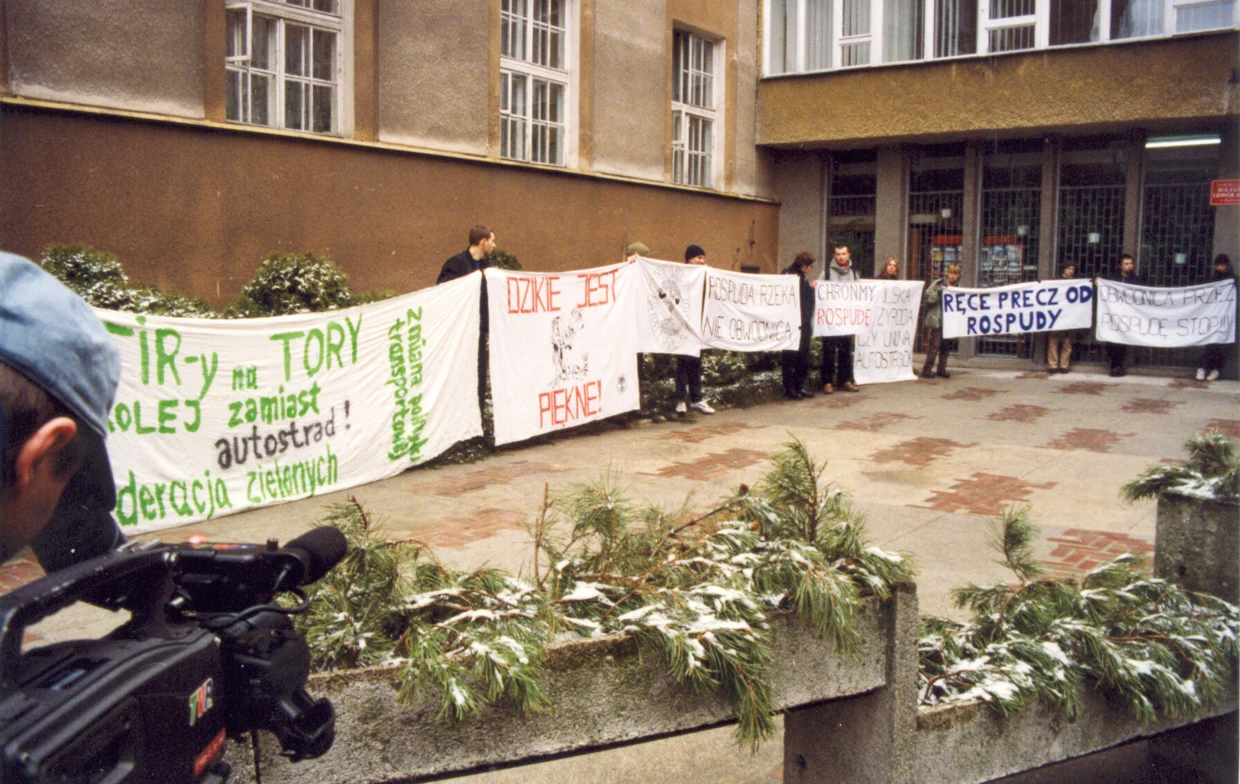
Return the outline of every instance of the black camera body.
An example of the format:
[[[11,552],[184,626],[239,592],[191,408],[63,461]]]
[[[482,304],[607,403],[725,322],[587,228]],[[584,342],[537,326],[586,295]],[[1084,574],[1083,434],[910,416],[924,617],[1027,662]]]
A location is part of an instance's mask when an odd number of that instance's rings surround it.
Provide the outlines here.
[[[318,757],[329,749],[334,737],[334,712],[328,700],[315,700],[304,689],[310,666],[310,650],[294,629],[289,616],[306,608],[298,587],[324,575],[345,553],[344,537],[334,528],[319,528],[279,548],[273,540],[266,545],[160,545],[122,549],[73,566],[0,597],[0,784],[82,782],[93,784],[223,783],[231,771],[220,760],[226,741],[262,729],[274,732],[286,755],[295,760]],[[21,652],[23,629],[79,600],[133,612],[131,620],[101,639],[61,642]],[[272,603],[276,595],[289,591],[302,600],[293,608]]]

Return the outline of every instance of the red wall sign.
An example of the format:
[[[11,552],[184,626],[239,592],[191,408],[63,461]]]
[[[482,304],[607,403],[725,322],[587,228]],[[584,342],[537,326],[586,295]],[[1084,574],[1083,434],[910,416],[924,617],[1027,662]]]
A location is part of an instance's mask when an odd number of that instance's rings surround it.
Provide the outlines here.
[[[1240,205],[1240,179],[1220,179],[1211,181],[1210,206],[1233,206]]]

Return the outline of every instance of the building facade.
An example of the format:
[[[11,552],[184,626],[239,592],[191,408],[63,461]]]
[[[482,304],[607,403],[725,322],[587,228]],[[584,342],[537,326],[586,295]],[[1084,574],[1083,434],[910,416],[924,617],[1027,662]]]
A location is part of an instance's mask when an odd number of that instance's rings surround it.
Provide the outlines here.
[[[225,302],[250,278],[259,259],[273,251],[309,251],[334,257],[358,288],[414,289],[431,284],[443,259],[462,249],[469,226],[482,221],[530,269],[559,270],[611,263],[635,239],[674,260],[690,242],[704,245],[714,266],[777,272],[803,249],[823,259],[837,240],[849,243],[864,273],[889,255],[900,259],[904,276],[927,278],[953,260],[963,264],[965,285],[987,286],[1055,276],[1070,262],[1085,276],[1107,273],[1127,251],[1155,285],[1183,285],[1203,278],[1216,252],[1240,259],[1240,208],[1209,205],[1210,181],[1240,176],[1240,2],[1234,0],[165,0],[0,0],[0,247],[34,256],[50,243],[85,243],[116,253],[136,280]],[[1036,339],[965,341],[962,354],[1018,365],[1039,361]],[[1136,352],[1143,365],[1190,363],[1190,352]]]
[[[533,270],[560,270],[614,263],[628,243],[640,239],[660,258],[679,259],[689,242],[706,246],[713,264],[776,271],[778,210],[754,140],[759,49],[756,0],[187,0],[1,0],[0,10],[0,246],[34,257],[49,243],[84,243],[116,253],[134,279],[225,302],[251,277],[260,258],[273,251],[306,251],[331,255],[359,287],[410,290],[432,284],[443,260],[464,247],[470,225],[484,222],[496,231],[498,244]]]

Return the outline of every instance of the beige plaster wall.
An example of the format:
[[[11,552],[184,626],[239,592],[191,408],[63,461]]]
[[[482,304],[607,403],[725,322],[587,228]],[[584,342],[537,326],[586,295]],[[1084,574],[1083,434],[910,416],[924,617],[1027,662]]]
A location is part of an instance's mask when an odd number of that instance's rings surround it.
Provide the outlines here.
[[[779,269],[785,269],[800,251],[809,251],[818,261],[813,271],[815,277],[822,268],[823,206],[823,160],[817,152],[784,152],[774,156],[773,171],[778,187],[777,195],[781,203],[779,214]]]
[[[492,4],[487,0],[418,0],[414,2],[380,2],[378,14],[378,137],[380,141],[458,152],[486,155],[488,150],[490,67],[491,57],[488,48],[488,28]]]
[[[852,143],[967,135],[981,132],[1030,133],[1068,127],[1114,127],[1168,120],[1216,118],[1240,113],[1240,85],[1230,80],[1240,56],[1240,32],[1226,31],[1166,39],[854,70],[843,72],[762,80],[759,86],[758,142],[771,145]],[[845,111],[822,111],[823,106],[846,107]]]
[[[735,116],[733,121],[735,129],[734,160],[731,185],[733,191],[749,195],[758,194],[758,163],[756,145],[757,80],[759,72],[759,17],[761,4],[756,0],[737,0],[735,45],[732,49],[735,66],[734,95]]]
[[[25,97],[194,118],[204,117],[203,78],[204,15],[202,3],[177,0],[3,0],[6,29],[9,92]]]
[[[594,8],[592,167],[595,171],[658,181],[664,180],[665,119],[669,112],[668,93],[671,66],[670,53],[666,46],[666,6],[664,0],[596,0]]]

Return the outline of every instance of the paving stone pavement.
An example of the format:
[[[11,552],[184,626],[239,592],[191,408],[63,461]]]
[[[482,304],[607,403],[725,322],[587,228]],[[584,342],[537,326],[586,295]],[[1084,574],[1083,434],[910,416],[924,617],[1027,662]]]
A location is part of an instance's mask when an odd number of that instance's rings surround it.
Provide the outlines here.
[[[918,564],[922,612],[955,615],[948,593],[957,585],[1012,579],[986,547],[991,519],[1008,503],[1028,503],[1043,532],[1035,550],[1054,575],[1075,576],[1122,552],[1153,553],[1155,503],[1124,503],[1118,489],[1150,465],[1180,460],[1185,439],[1208,426],[1240,438],[1240,384],[1133,375],[1115,379],[1086,371],[1058,377],[1043,373],[953,368],[953,378],[871,386],[801,402],[780,402],[578,436],[565,434],[535,446],[507,448],[479,463],[420,470],[342,492],[160,532],[156,537],[174,542],[199,532],[216,541],[286,540],[313,526],[328,504],[356,496],[385,526],[391,539],[426,542],[447,564],[467,568],[488,564],[519,570],[528,566],[533,549],[523,525],[536,515],[544,491],[608,477],[637,497],[663,505],[705,509],[736,485],[755,482],[770,468],[769,455],[796,436],[817,458],[827,459],[826,478],[854,496],[874,545],[913,554]],[[755,758],[733,749],[727,728],[477,777],[478,782],[584,780],[778,781],[781,742],[769,742]],[[31,632],[44,640],[96,635],[116,620],[75,615],[76,608],[49,619]],[[0,588],[9,589],[38,575],[37,565],[25,560],[0,568]]]

